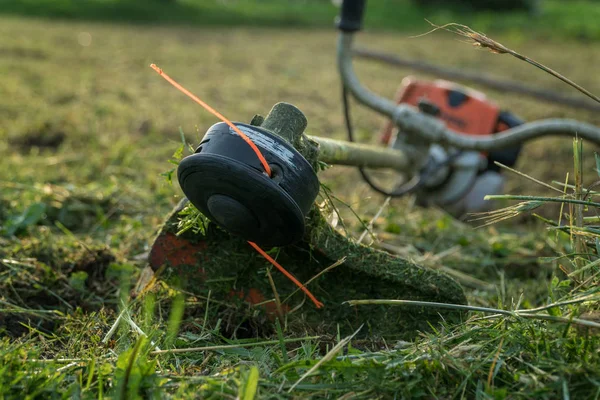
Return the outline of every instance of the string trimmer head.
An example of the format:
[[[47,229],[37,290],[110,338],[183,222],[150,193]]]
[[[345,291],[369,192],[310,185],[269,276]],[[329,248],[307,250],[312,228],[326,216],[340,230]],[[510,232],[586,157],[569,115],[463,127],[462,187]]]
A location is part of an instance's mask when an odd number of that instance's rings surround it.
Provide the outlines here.
[[[250,125],[236,123],[261,151],[272,170],[270,178],[248,146],[229,125],[217,124],[210,128],[195,153],[182,161],[177,172],[180,184],[187,197],[174,210],[156,238],[150,254],[150,264],[155,271],[161,271],[161,278],[178,285],[195,294],[212,298],[215,303],[218,317],[227,321],[232,328],[243,326],[249,321],[267,328],[273,324],[266,323],[277,315],[288,322],[317,331],[336,324],[344,333],[352,331],[367,323],[369,333],[408,338],[420,330],[428,330],[433,322],[440,319],[454,320],[461,315],[454,311],[407,308],[390,308],[376,304],[355,310],[343,302],[355,299],[406,299],[465,304],[466,300],[461,287],[451,278],[437,271],[421,267],[409,261],[359,244],[334,229],[327,223],[315,201],[319,188],[316,172],[318,163],[318,145],[303,134],[306,124],[305,116],[291,104],[276,104],[266,118],[255,117]],[[246,242],[255,240],[302,282],[309,282],[310,289],[326,306],[320,310],[305,302],[304,294],[280,274],[265,274],[266,262]],[[177,234],[183,211],[188,218],[191,213],[205,224],[199,229]]]
[[[271,177],[266,174],[255,152],[228,124],[223,122],[214,125],[208,130],[194,154],[182,160],[177,171],[180,185],[187,198],[201,213],[227,231],[264,247],[283,246],[299,241],[304,233],[305,219],[319,191],[319,183],[315,172],[307,160],[284,138],[261,127],[241,123],[235,124],[260,150],[271,170]],[[288,111],[276,126],[287,127],[291,135],[301,135],[306,125],[306,118],[296,109],[290,113],[288,106],[279,106],[269,118],[279,118],[277,110],[282,107]]]

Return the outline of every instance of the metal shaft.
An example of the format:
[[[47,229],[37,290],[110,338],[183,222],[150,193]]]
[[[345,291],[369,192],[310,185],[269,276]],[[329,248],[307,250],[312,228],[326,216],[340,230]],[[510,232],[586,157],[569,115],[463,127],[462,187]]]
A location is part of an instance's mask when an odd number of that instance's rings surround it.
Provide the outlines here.
[[[306,117],[299,109],[288,103],[281,102],[276,104],[262,122],[260,126],[279,136],[294,146],[309,162],[318,160],[330,164],[375,168],[386,168],[405,171],[410,169],[412,161],[404,151],[377,146],[356,143],[313,136],[307,136],[308,140],[303,140],[303,133],[307,125]],[[314,143],[318,143],[318,148]]]
[[[373,168],[388,168],[403,171],[409,170],[412,162],[405,152],[398,150],[363,144],[353,143],[345,141],[319,137],[309,136],[309,138],[315,141],[319,144],[319,148],[318,159],[329,164],[355,166]]]

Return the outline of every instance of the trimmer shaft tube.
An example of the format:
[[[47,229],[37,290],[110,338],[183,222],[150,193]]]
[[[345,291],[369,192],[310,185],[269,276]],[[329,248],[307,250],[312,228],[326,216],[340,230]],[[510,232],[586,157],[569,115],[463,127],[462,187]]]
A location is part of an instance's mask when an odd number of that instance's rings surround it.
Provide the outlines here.
[[[411,160],[405,152],[389,148],[383,148],[378,146],[354,143],[345,141],[319,137],[309,136],[309,138],[319,143],[319,150],[318,159],[329,164],[355,166],[373,168],[388,168],[400,171],[410,170]]]

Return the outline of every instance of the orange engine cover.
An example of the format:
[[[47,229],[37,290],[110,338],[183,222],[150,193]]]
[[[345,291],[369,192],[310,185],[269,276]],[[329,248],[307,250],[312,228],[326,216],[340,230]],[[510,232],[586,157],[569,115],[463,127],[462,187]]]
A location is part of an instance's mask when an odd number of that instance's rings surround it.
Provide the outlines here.
[[[478,91],[458,85],[452,82],[442,80],[428,81],[423,81],[408,77],[403,79],[402,83],[397,92],[395,99],[397,104],[409,104],[416,107],[425,102],[431,114],[444,121],[450,129],[470,135],[489,135],[499,131],[498,120],[500,111],[497,105],[487,99],[485,95]],[[389,121],[382,130],[382,142],[388,144],[391,138],[394,127],[393,122]]]

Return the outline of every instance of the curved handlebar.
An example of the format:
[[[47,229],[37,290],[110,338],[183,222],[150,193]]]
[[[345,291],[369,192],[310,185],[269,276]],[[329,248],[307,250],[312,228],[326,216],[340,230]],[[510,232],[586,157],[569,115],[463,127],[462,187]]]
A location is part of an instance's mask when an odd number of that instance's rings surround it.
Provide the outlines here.
[[[404,104],[397,105],[393,102],[370,91],[361,85],[353,69],[352,62],[352,52],[353,34],[342,31],[338,43],[338,66],[343,83],[357,100],[366,106],[390,118],[402,131],[421,137],[429,143],[439,143],[466,150],[490,151],[513,146],[522,142],[546,135],[578,136],[600,145],[600,128],[590,124],[568,119],[548,119],[525,124],[490,136],[474,136],[462,134],[447,128],[443,122],[436,118],[419,112],[415,107]]]

